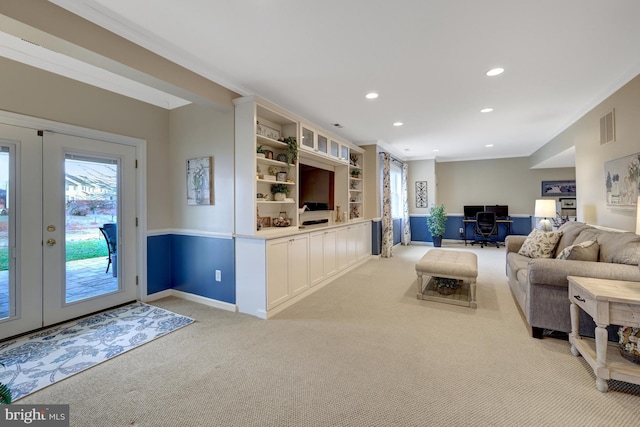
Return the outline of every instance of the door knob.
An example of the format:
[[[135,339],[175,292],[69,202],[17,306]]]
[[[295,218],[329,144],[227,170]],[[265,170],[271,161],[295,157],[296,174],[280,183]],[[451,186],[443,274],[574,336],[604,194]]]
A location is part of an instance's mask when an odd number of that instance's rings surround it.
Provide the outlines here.
[[[56,240],[54,239],[48,239],[47,241],[47,245],[50,246],[54,246],[56,244]]]
[[[47,231],[52,232],[56,230],[56,227],[54,225],[50,225],[47,227]]]

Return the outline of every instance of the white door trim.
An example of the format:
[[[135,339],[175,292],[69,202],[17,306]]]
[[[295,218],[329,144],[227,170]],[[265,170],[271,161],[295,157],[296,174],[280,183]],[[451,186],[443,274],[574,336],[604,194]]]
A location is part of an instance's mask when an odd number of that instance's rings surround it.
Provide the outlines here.
[[[0,110],[0,123],[37,130],[46,130],[62,134],[81,137],[134,146],[136,150],[137,167],[136,182],[137,197],[136,204],[136,215],[138,219],[137,236],[137,259],[138,281],[137,298],[142,301],[147,301],[147,238],[146,234],[147,224],[147,181],[146,140],[82,127]]]

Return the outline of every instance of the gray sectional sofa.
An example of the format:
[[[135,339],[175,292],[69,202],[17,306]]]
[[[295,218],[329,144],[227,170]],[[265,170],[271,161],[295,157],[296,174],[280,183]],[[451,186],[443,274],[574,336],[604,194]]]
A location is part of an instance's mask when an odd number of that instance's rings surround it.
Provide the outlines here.
[[[580,222],[566,222],[557,231],[562,233],[551,258],[531,258],[518,253],[528,236],[509,235],[506,239],[506,272],[512,293],[531,329],[532,336],[542,338],[544,329],[569,333],[571,329],[567,275],[640,282],[640,235],[629,232],[620,232],[600,229]],[[598,245],[589,247],[596,250],[587,256],[590,260],[581,260],[578,255],[572,259],[557,259],[556,256],[566,248],[565,254],[584,245],[591,245],[591,241],[595,241]],[[593,320],[582,311],[580,321],[580,334],[593,336]],[[609,339],[615,340],[615,331],[610,327]]]

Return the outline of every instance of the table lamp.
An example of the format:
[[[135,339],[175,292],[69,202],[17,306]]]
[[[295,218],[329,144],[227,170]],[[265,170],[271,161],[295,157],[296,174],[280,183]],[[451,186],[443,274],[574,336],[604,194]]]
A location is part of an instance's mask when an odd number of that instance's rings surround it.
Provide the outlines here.
[[[537,217],[542,218],[538,224],[537,228],[543,231],[552,231],[552,226],[550,220],[547,218],[556,217],[556,201],[553,199],[537,199],[535,202],[535,211],[534,216]]]

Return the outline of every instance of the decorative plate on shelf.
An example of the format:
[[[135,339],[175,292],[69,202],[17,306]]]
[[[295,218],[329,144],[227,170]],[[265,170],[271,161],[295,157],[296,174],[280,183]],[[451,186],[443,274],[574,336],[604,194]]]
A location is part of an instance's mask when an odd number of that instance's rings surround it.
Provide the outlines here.
[[[283,153],[277,155],[277,160],[283,162],[287,163],[287,155]]]

